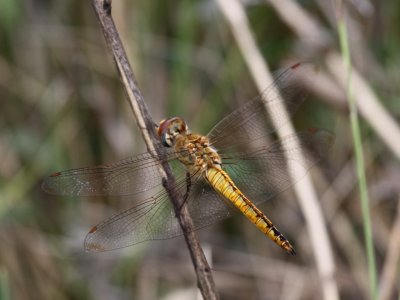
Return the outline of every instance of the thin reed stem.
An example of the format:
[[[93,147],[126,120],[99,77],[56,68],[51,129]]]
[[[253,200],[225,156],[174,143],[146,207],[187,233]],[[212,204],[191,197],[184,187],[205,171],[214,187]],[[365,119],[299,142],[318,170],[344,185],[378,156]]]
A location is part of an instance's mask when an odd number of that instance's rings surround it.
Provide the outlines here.
[[[375,253],[373,243],[370,208],[369,207],[369,198],[366,179],[363,153],[362,150],[362,143],[356,102],[354,94],[351,75],[352,69],[351,56],[348,41],[348,34],[343,10],[340,6],[337,21],[338,31],[342,55],[347,72],[347,84],[346,91],[350,112],[350,119],[356,162],[356,168],[359,187],[360,199],[363,219],[365,243],[366,247],[369,273],[369,279],[371,299],[377,299],[377,274],[375,258]],[[338,5],[342,5],[340,1]]]

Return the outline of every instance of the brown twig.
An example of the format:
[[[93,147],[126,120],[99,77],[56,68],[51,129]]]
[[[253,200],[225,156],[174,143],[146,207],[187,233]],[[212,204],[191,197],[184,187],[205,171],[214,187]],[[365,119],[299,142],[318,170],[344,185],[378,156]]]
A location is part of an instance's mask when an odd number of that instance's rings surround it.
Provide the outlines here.
[[[155,146],[156,142],[156,137],[154,128],[154,124],[146,106],[142,95],[135,80],[134,75],[129,63],[124,49],[111,15],[111,0],[92,0],[92,4],[97,16],[108,46],[112,54],[131,107],[136,119],[137,124],[142,134],[148,149],[152,153],[157,153],[161,158],[163,154],[162,150]],[[185,237],[196,273],[198,286],[205,300],[206,299],[218,299],[210,268],[206,260],[195,233],[193,222],[190,216],[186,204],[181,207],[182,197],[175,188],[175,181],[168,163],[162,163],[160,166],[160,172],[163,177],[163,183],[169,195],[175,209],[176,214]]]

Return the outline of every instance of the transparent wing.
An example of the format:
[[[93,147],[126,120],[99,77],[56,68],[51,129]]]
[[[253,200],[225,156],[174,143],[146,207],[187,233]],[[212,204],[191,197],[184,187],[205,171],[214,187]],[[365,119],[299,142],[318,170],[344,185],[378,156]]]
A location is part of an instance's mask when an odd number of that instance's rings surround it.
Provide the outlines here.
[[[281,127],[288,122],[291,116],[305,100],[308,94],[305,82],[311,82],[316,74],[315,66],[310,62],[296,64],[282,71],[278,71],[272,84],[265,89],[261,94],[254,99],[248,102],[221,120],[210,132],[208,136],[212,145],[219,150],[227,147],[234,148],[239,144],[254,141],[271,134],[274,130],[270,113],[273,112],[273,117],[275,126]],[[282,114],[275,108],[279,105],[282,105],[282,100],[288,114]]]
[[[306,91],[295,77],[309,77],[314,66],[308,63],[299,63],[278,74],[275,80],[260,96],[233,112],[216,125],[209,135],[211,143],[218,149],[236,149],[238,145],[246,145],[272,132],[271,120],[265,108],[272,109],[279,103],[279,94],[284,100],[290,116],[306,98]],[[45,191],[54,194],[77,196],[126,195],[135,194],[150,190],[161,184],[161,177],[158,171],[158,162],[155,155],[146,153],[113,164],[69,170],[55,173],[44,180],[42,187]],[[273,118],[280,124],[287,122],[288,117],[284,115],[277,115]],[[166,158],[169,162],[179,155],[170,150]]]
[[[148,199],[142,203],[107,219],[95,226],[88,234],[85,239],[85,249],[89,251],[98,252],[122,248],[136,244],[144,241],[170,238],[182,235],[182,231],[178,221],[175,216],[174,209],[166,191],[162,191],[157,195]],[[192,183],[194,185],[186,202],[194,223],[194,226],[196,230],[219,221],[231,215],[229,208],[219,197],[216,192],[199,177],[191,178],[196,181]],[[180,192],[186,191],[186,180],[182,179],[177,186]]]
[[[222,151],[221,154],[224,164],[224,168],[231,178],[250,200],[257,204],[259,204],[274,197],[291,186],[296,183],[292,178],[300,179],[317,163],[322,159],[327,156],[335,140],[335,135],[327,130],[318,129],[314,129],[287,136],[270,144],[237,154]],[[288,161],[293,164],[292,168],[288,166]]]
[[[106,251],[125,247],[148,240],[171,238],[182,234],[178,221],[175,216],[173,207],[167,193],[164,191],[159,194],[146,200],[142,203],[127,210],[117,214],[105,220],[92,228],[86,237],[84,244],[86,250],[96,252]]]
[[[297,175],[303,175],[316,163],[327,154],[334,141],[334,134],[324,130],[313,130],[292,135],[264,147],[250,151],[234,154],[222,153],[225,163],[224,168],[239,187],[254,203],[258,204],[275,196],[292,185],[291,174],[287,171],[285,155],[290,159],[299,164]],[[85,240],[85,248],[90,251],[105,251],[125,247],[148,240],[171,238],[183,234],[175,215],[174,210],[166,192],[164,191],[154,197],[150,198],[138,206],[133,207],[106,220],[96,226],[90,231]],[[192,186],[189,197],[186,202],[196,230],[222,220],[238,212],[215,192],[213,188],[200,177],[192,177]],[[176,187],[181,195],[186,192],[186,179],[181,179]],[[307,151],[305,160],[299,160],[299,155],[305,148]]]
[[[158,170],[159,162],[156,155],[146,153],[108,165],[103,165],[57,172],[46,178],[41,186],[47,193],[72,196],[105,196],[109,195],[116,196],[130,195],[148,191],[161,184],[161,176]],[[168,161],[174,160],[178,154],[169,149],[165,149],[170,151],[165,158]],[[179,168],[179,164],[175,167]]]
[[[317,162],[326,155],[334,140],[334,135],[324,130],[317,130],[291,135],[267,146],[263,138],[274,131],[267,110],[273,111],[282,96],[289,115],[273,115],[279,126],[284,125],[306,97],[306,91],[295,77],[308,76],[314,65],[304,63],[295,65],[278,75],[272,85],[265,90],[261,95],[233,112],[216,125],[209,135],[210,141],[219,151],[222,157],[223,167],[242,191],[257,204],[273,197],[293,184],[291,175],[286,164],[286,157],[297,164],[297,178],[302,176]],[[150,190],[160,185],[161,179],[157,170],[158,161],[149,154],[142,155],[111,165],[79,169],[56,173],[45,180],[43,187],[48,192],[67,195],[121,195],[134,194]],[[183,234],[182,233],[166,191],[161,191],[154,196],[139,204],[100,223],[91,230],[84,241],[86,249],[92,251],[104,251],[124,247],[148,240],[169,238]],[[196,229],[212,224],[229,216],[235,212],[201,177],[192,176],[191,181],[192,185],[187,202]],[[180,194],[185,194],[187,186],[182,164],[175,164],[178,185],[174,186]],[[180,154],[171,152],[165,158],[171,162]],[[298,157],[305,148],[310,154],[303,160]]]

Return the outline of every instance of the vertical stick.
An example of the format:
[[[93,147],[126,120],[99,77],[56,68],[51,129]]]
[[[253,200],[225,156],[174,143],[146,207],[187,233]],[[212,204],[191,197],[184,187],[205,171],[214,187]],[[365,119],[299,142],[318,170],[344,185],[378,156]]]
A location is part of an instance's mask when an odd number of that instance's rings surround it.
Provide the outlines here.
[[[113,21],[111,14],[111,0],[92,0],[92,4],[94,8],[106,41],[107,45],[113,56],[115,63],[137,123],[148,149],[152,153],[158,153],[161,158],[164,154],[159,148],[155,147],[156,136],[154,129],[154,124],[146,106],[145,102],[136,82],[133,72],[131,68],[117,30]],[[168,192],[175,209],[176,214],[184,234],[196,273],[198,286],[205,300],[206,299],[218,299],[218,297],[210,268],[206,260],[194,230],[193,222],[190,216],[186,205],[180,206],[182,202],[182,196],[177,191],[175,187],[175,181],[168,163],[163,162],[160,166],[160,172],[163,176],[163,183]]]

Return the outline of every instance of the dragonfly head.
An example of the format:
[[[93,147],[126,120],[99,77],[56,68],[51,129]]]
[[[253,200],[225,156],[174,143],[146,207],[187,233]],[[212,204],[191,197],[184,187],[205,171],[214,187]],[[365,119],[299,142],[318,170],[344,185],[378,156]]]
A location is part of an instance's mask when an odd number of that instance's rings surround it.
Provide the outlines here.
[[[188,133],[188,128],[185,121],[182,118],[178,117],[174,117],[169,119],[163,120],[161,121],[157,129],[157,132],[160,139],[163,145],[167,147],[172,147],[175,143],[176,137],[179,135],[184,135]]]

